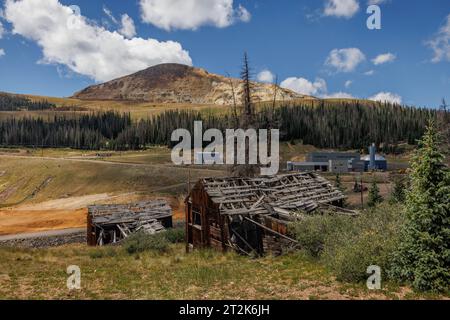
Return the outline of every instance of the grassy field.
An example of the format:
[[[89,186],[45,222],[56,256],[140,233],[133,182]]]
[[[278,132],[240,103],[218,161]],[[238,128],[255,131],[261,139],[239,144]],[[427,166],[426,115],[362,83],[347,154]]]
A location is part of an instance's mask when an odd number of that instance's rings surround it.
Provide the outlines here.
[[[27,116],[48,118],[58,114],[65,114],[70,115],[96,111],[113,111],[130,113],[133,120],[145,119],[158,114],[171,110],[187,110],[200,111],[204,113],[221,114],[232,113],[232,106],[214,105],[176,104],[158,104],[145,102],[127,101],[89,100],[83,100],[71,98],[28,95],[18,95],[36,101],[41,101],[46,100],[54,104],[62,110],[50,111],[28,111],[6,112],[0,112],[0,119],[4,118],[13,117],[19,118]],[[323,102],[321,99],[303,99],[285,102],[278,101],[275,106],[288,105],[308,104],[315,106]],[[330,103],[338,103],[354,101],[350,99],[324,99]],[[257,108],[271,107],[273,102],[261,102],[254,105]],[[359,102],[368,106],[375,106],[379,103],[366,100],[358,100]],[[62,111],[68,107],[78,107],[81,111]]]
[[[125,101],[86,100],[82,100],[70,98],[49,97],[45,96],[21,95],[34,101],[41,101],[46,100],[60,108],[64,109],[68,107],[78,107],[82,111],[36,111],[0,112],[0,119],[2,118],[14,116],[18,117],[29,116],[35,117],[40,116],[46,118],[55,114],[65,113],[69,115],[71,114],[100,111],[112,111],[130,113],[134,120],[145,119],[157,114],[172,110],[190,110],[222,114],[230,112],[230,108],[226,106],[216,105],[204,105],[182,104],[157,104],[145,102]]]
[[[163,147],[156,147],[143,151],[113,152],[101,152],[64,149],[0,149],[0,207],[14,206],[32,203],[39,203],[51,200],[107,193],[112,194],[137,193],[147,195],[164,195],[178,196],[186,194],[188,178],[193,182],[202,177],[227,175],[227,168],[223,166],[192,166],[186,167],[174,166],[171,161],[170,149]],[[318,150],[316,148],[298,143],[282,143],[280,147],[280,170],[284,169],[287,161],[303,161],[307,153]],[[383,196],[389,192],[390,175],[379,173],[375,177],[380,184]],[[342,175],[342,180],[350,195],[355,179],[355,174]],[[406,166],[409,156],[405,156],[389,159],[390,163]],[[370,174],[364,174],[364,183],[370,183],[374,177]],[[335,174],[323,173],[331,181],[335,181]]]
[[[423,295],[412,292],[409,288],[401,287],[384,282],[381,291],[368,291],[364,283],[351,285],[337,282],[332,276],[320,263],[307,257],[300,252],[280,257],[268,257],[257,259],[251,259],[231,253],[226,254],[210,251],[196,251],[186,255],[183,245],[172,245],[169,252],[163,254],[152,252],[130,255],[121,247],[89,248],[80,244],[44,250],[39,248],[33,250],[0,248],[0,299],[191,299],[195,300],[206,299],[411,299],[426,298],[437,299],[443,296]],[[70,265],[78,265],[81,270],[81,290],[69,291],[66,286],[67,277],[66,268]]]
[[[149,194],[178,194],[186,191],[186,185],[190,174],[192,181],[204,176],[216,176],[224,173],[219,170],[212,170],[178,167],[170,164],[170,153],[149,152],[144,154],[136,154],[130,153],[110,158],[100,158],[78,157],[77,151],[69,157],[65,156],[58,150],[45,150],[43,159],[40,152],[36,150],[36,156],[0,155],[0,205],[9,206],[21,204],[32,201],[36,203],[53,199],[82,196],[103,193],[126,193],[133,192]]]
[[[119,152],[107,157],[97,156],[95,152],[85,152],[63,149],[0,149],[0,234],[10,234],[69,228],[84,226],[86,222],[86,209],[89,205],[111,203],[126,203],[157,198],[166,198],[173,207],[175,220],[185,217],[183,201],[189,179],[195,183],[200,177],[226,175],[219,167],[214,169],[177,167],[170,162],[170,151],[166,148],[155,148],[144,152]]]

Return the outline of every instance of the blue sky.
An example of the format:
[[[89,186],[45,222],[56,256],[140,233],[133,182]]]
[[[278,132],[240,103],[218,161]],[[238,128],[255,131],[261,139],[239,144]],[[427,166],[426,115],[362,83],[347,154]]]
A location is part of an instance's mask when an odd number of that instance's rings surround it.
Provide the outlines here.
[[[420,106],[437,107],[444,96],[450,101],[450,2],[446,0],[215,0],[136,0],[132,1],[90,0],[2,0],[0,36],[0,91],[56,96],[67,96],[89,85],[133,72],[161,62],[181,62],[204,68],[213,73],[238,75],[243,52],[248,51],[255,78],[269,81],[275,73],[282,85],[302,93],[323,97],[332,96],[350,96],[362,98],[385,99]],[[368,3],[377,3],[381,9],[381,30],[369,30],[366,25]],[[80,9],[80,16],[67,7],[76,4]]]

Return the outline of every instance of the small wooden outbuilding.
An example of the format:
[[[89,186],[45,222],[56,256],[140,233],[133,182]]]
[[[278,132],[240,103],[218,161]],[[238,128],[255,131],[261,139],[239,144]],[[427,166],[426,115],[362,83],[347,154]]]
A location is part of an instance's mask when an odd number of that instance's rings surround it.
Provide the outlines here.
[[[94,205],[88,207],[87,228],[87,243],[92,246],[116,243],[126,238],[133,233],[141,231],[149,234],[153,234],[172,227],[172,209],[165,200],[156,200],[152,201],[144,201],[132,204],[112,205]]]
[[[242,253],[263,255],[267,253],[279,254],[286,248],[297,244],[288,234],[288,223],[299,219],[302,213],[310,213],[321,207],[325,207],[330,210],[354,216],[354,212],[340,208],[344,199],[345,195],[324,178],[316,173],[295,173],[269,177],[247,178],[211,178],[203,179],[197,182],[186,199],[186,246],[187,251],[197,248],[212,247],[224,251],[231,249]]]

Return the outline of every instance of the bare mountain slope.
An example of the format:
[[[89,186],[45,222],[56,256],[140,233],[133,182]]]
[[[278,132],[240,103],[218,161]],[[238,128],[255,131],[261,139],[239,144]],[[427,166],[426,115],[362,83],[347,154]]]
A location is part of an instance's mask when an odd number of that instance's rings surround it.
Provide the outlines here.
[[[242,82],[238,79],[232,79],[222,76],[208,73],[206,70],[179,64],[161,64],[136,73],[101,84],[91,86],[74,94],[74,98],[85,100],[118,100],[141,101],[156,103],[189,103],[196,104],[229,105],[233,104],[232,87],[229,80],[233,82],[237,102],[239,104],[242,91]],[[270,84],[254,83],[253,97],[256,102],[273,100],[274,86]],[[311,98],[283,88],[277,88],[277,100],[283,100],[287,101],[296,99]]]

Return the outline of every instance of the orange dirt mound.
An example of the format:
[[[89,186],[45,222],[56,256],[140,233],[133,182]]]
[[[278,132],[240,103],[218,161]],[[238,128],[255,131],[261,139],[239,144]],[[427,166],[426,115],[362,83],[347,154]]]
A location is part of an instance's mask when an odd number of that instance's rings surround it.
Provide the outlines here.
[[[74,228],[81,228],[86,226],[87,209],[81,209],[77,210],[32,210],[28,211],[8,210],[0,211],[0,235],[5,235],[36,232],[52,230],[56,230]]]

